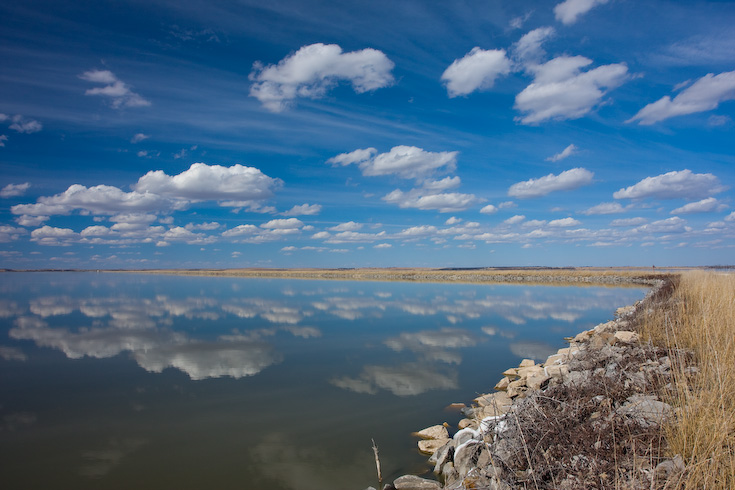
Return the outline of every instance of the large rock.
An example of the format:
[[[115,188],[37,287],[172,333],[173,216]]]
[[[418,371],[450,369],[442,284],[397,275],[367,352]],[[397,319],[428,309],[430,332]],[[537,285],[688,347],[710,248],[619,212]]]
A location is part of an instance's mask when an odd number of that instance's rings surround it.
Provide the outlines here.
[[[447,438],[442,439],[432,439],[422,440],[418,441],[418,448],[421,453],[430,455],[446,444],[451,439]]]
[[[639,341],[639,337],[636,332],[624,331],[617,331],[614,335],[616,342],[629,343],[635,343]]]
[[[627,415],[644,427],[660,426],[673,415],[673,408],[669,405],[658,400],[655,396],[645,395],[633,395],[627,399],[625,403],[615,411],[620,415]]]
[[[441,486],[439,482],[418,477],[411,475],[405,475],[398,478],[393,482],[393,486],[398,490],[440,490]]]
[[[423,429],[415,434],[422,439],[448,439],[449,435],[447,429],[442,425],[436,425]]]

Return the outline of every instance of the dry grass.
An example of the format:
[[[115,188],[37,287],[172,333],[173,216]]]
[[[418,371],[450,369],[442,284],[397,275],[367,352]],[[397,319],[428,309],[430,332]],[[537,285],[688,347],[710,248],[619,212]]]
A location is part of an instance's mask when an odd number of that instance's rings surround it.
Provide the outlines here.
[[[678,286],[667,302],[666,307],[651,310],[643,322],[644,332],[652,341],[669,349],[675,362],[675,382],[668,401],[678,409],[676,421],[665,429],[670,455],[680,454],[688,467],[679,486],[685,489],[715,489],[730,490],[735,488],[735,274],[722,274],[693,271],[682,275]],[[692,357],[697,370],[690,369]]]

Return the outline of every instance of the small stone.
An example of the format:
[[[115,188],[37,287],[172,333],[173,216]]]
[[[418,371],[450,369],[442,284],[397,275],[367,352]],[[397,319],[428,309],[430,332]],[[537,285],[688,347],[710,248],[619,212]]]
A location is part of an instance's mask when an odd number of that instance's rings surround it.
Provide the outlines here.
[[[539,375],[543,375],[544,373],[543,367],[539,365],[538,366],[534,365],[529,367],[519,368],[518,370],[518,374],[521,379],[526,379],[530,377]]]
[[[517,378],[518,376],[518,370],[515,368],[510,368],[508,369],[502,373],[502,375],[511,378]]]
[[[672,459],[668,459],[658,464],[654,470],[655,478],[660,481],[671,480],[685,471],[686,467],[684,462],[681,456],[677,454]]]
[[[531,367],[535,365],[535,361],[532,359],[524,359],[520,362],[519,366],[520,368]]]
[[[436,425],[423,429],[415,434],[422,439],[448,439],[449,435],[447,429],[442,425]]]
[[[674,414],[673,409],[670,405],[660,401],[655,396],[643,395],[633,395],[627,399],[626,403],[621,406],[616,412],[621,415],[628,415],[644,427],[656,426],[660,426]]]
[[[573,340],[576,342],[585,342],[589,340],[591,336],[591,332],[589,331],[583,331],[576,335]]]
[[[458,411],[466,407],[467,406],[463,403],[459,403],[455,402],[456,403],[452,403],[446,407],[445,407],[444,411]]]
[[[439,482],[422,478],[412,475],[405,475],[394,480],[393,484],[396,490],[440,490],[441,486]]]
[[[475,420],[473,420],[466,418],[459,420],[458,427],[459,430],[464,429],[468,427],[475,429],[478,427],[478,422]]]
[[[523,395],[527,389],[526,385],[525,380],[518,380],[510,383],[506,392],[510,398],[514,398],[518,396]]]
[[[451,440],[447,438],[445,439],[430,439],[422,440],[418,441],[418,448],[420,452],[424,454],[431,455],[440,448]]]

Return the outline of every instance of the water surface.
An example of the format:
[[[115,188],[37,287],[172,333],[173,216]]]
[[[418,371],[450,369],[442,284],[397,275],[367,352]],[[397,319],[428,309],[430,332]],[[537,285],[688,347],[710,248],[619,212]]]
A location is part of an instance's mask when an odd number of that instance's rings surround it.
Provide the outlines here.
[[[444,409],[450,402],[468,402],[477,394],[491,390],[503,371],[523,358],[542,359],[563,345],[563,338],[611,318],[615,309],[644,297],[644,288],[624,288],[290,280],[83,273],[2,273],[0,279],[0,486],[5,489],[35,488],[120,489],[362,489],[375,483],[371,438],[378,442],[385,478],[427,471],[426,457],[418,454],[411,432],[444,421],[455,424],[462,416]]]

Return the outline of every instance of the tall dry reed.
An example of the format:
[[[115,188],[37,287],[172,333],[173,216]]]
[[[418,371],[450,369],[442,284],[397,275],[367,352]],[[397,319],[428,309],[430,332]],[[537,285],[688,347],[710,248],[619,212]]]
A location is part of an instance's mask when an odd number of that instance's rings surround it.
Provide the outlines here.
[[[665,345],[671,351],[675,377],[674,387],[669,391],[669,402],[677,408],[676,420],[666,428],[666,437],[671,455],[680,454],[684,459],[687,469],[680,483],[680,488],[693,489],[735,490],[735,274],[723,274],[711,272],[693,271],[682,275],[678,286],[663,308],[653,308],[644,322],[644,331],[654,343]]]

